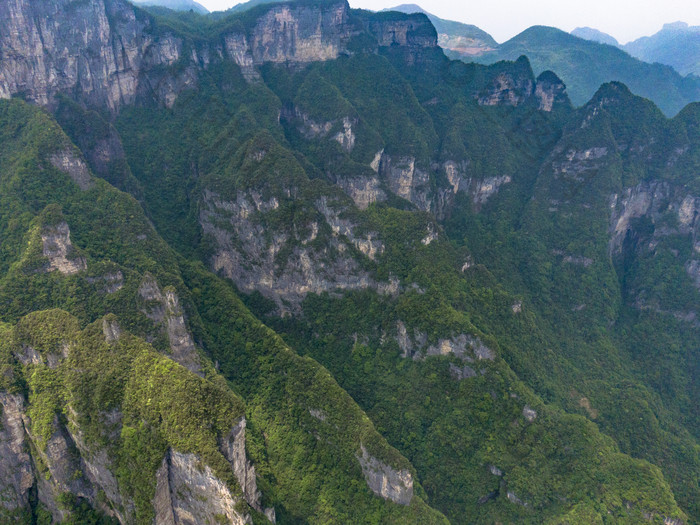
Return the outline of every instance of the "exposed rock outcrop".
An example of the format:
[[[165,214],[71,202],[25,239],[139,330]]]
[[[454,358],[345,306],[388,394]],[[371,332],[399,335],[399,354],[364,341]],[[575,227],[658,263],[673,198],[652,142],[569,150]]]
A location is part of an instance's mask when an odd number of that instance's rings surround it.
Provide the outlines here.
[[[234,525],[251,524],[252,520],[249,514],[241,512],[238,505],[240,498],[234,495],[224,482],[218,479],[209,466],[205,465],[193,454],[184,454],[171,449],[164,458],[156,474],[156,491],[153,503],[156,512],[155,523],[166,525],[196,525],[202,523],[218,523],[222,516],[228,523]]]
[[[452,377],[458,380],[466,379],[472,377],[476,377],[477,374],[475,370],[470,367],[471,366],[466,365],[459,367],[451,363],[450,364],[450,373]]]
[[[470,162],[465,160],[458,162],[449,159],[442,164],[442,169],[448,182],[451,193],[456,194],[460,192],[466,192],[471,198],[475,211],[479,211],[484,204],[495,194],[499,191],[500,187],[511,182],[513,178],[509,175],[503,175],[483,178],[475,176],[473,172],[470,168]]]
[[[300,232],[291,232],[286,229],[265,229],[259,220],[262,215],[280,206],[275,196],[265,202],[256,191],[238,193],[236,201],[223,200],[219,195],[205,191],[200,212],[200,222],[204,232],[213,236],[217,248],[211,262],[213,268],[232,280],[241,289],[247,292],[257,291],[276,302],[282,314],[295,313],[306,294],[327,291],[376,288],[380,286],[357,262],[348,249],[347,240],[370,259],[380,256],[384,245],[371,231],[355,237],[353,225],[340,217],[337,211],[331,208],[327,200],[321,199],[315,204],[326,219],[332,234],[323,248],[303,240],[308,240],[306,236],[298,237]],[[309,224],[311,236],[320,235],[318,225]],[[285,258],[278,257],[285,250]]]
[[[121,335],[121,329],[115,318],[113,319],[104,318],[102,322],[102,328],[104,336],[106,341],[110,343],[118,341]]]
[[[396,195],[410,201],[423,211],[430,211],[432,207],[432,193],[430,189],[430,177],[428,173],[416,165],[416,159],[413,157],[405,157],[393,158],[388,155],[383,154],[380,161],[379,168],[379,174],[386,179],[390,191]]]
[[[364,475],[368,485],[373,492],[383,498],[399,504],[406,505],[410,504],[413,494],[413,479],[411,473],[406,470],[396,470],[370,455],[364,446],[361,446],[362,455],[358,457]]]
[[[41,473],[37,476],[38,488],[38,498],[51,513],[55,520],[61,520],[66,518],[68,513],[58,502],[59,496],[67,492],[78,498],[82,498],[94,504],[96,495],[95,489],[85,476],[80,455],[70,434],[59,421],[55,415],[52,427],[53,432],[44,446],[34,435],[31,440],[39,444],[33,448],[39,456],[43,465],[48,469],[48,476]]]
[[[235,476],[247,502],[251,507],[261,512],[274,516],[274,509],[263,509],[261,505],[261,492],[258,490],[255,469],[251,461],[246,457],[245,438],[246,419],[242,418],[232,429],[230,433],[221,441],[220,446],[221,452],[231,465]]]
[[[663,218],[668,215],[675,216],[676,222],[675,227],[666,226],[655,228],[652,235],[656,237],[678,234],[692,236],[689,240],[695,250],[695,241],[698,225],[698,217],[700,213],[700,198],[688,194],[685,188],[672,186],[665,182],[656,181],[652,180],[624,190],[621,194],[615,194],[610,197],[609,203],[611,214],[610,230],[611,236],[609,248],[611,254],[619,253],[626,235],[633,226],[633,220],[647,216],[653,224],[660,224]]]
[[[533,422],[537,417],[537,412],[533,409],[527,405],[525,405],[522,412],[525,419],[529,422]]]
[[[420,360],[432,356],[444,356],[453,355],[464,362],[472,362],[480,360],[495,360],[495,353],[476,336],[461,334],[448,338],[439,339],[437,343],[429,346],[427,344],[428,339],[427,334],[416,329],[410,334],[404,323],[399,319],[396,324],[397,332],[395,338],[402,352],[402,357]],[[459,374],[467,378],[470,374],[467,368],[461,369],[455,367],[454,373],[460,370]]]
[[[119,270],[104,274],[98,277],[87,277],[86,280],[91,284],[96,284],[97,288],[103,293],[110,294],[115,293],[124,287],[124,278],[123,273]]]
[[[536,82],[536,86],[534,95],[537,101],[538,109],[545,111],[550,112],[558,105],[569,105],[569,100],[566,94],[566,86],[555,74],[550,71],[545,71],[538,76]]]
[[[347,194],[352,198],[358,208],[362,210],[366,210],[371,203],[386,201],[386,194],[381,188],[379,179],[376,177],[356,177],[352,178],[346,177],[338,177],[335,183]]]
[[[54,167],[70,176],[79,187],[83,190],[89,189],[92,185],[91,177],[87,166],[83,160],[71,149],[65,149],[65,150],[54,153],[48,159]]]
[[[550,112],[557,107],[564,106],[569,108],[570,104],[564,83],[552,71],[543,71],[535,81],[529,61],[522,55],[518,60],[504,68],[501,72],[496,74],[483,89],[476,93],[475,97],[480,105],[489,106],[519,106],[527,103],[543,111]]]
[[[67,222],[61,222],[53,226],[45,226],[41,233],[41,237],[43,245],[43,255],[49,260],[47,271],[58,271],[63,274],[70,275],[75,274],[87,268],[87,264],[85,258],[76,254],[70,239],[70,230]]]
[[[493,360],[495,356],[494,352],[489,348],[477,337],[463,334],[447,339],[440,339],[436,345],[429,346],[426,351],[426,356],[445,355],[454,355],[464,361],[472,362],[475,358],[478,360],[486,359],[487,360]],[[418,357],[414,355],[414,360]]]
[[[168,338],[170,350],[169,357],[198,375],[202,375],[200,360],[194,342],[185,322],[184,315],[179,303],[179,298],[174,290],[166,288],[163,293],[154,278],[146,274],[139,289],[139,295],[145,302],[142,312],[157,325],[164,329]]]
[[[584,150],[569,149],[564,154],[552,163],[552,168],[555,176],[572,179],[578,182],[584,182],[583,174],[599,169],[606,162],[602,159],[609,154],[608,146],[601,145],[588,148]]]
[[[523,506],[524,507],[528,507],[527,503],[522,500],[512,491],[507,491],[507,494],[506,494],[508,501],[517,505]]]
[[[317,209],[322,213],[328,224],[336,235],[342,235],[348,239],[356,248],[370,259],[375,260],[377,256],[384,252],[384,244],[378,237],[377,232],[368,232],[363,235],[355,235],[356,225],[349,220],[341,217],[341,211],[330,206],[327,197],[322,197],[316,203]]]
[[[352,35],[356,32],[356,28],[348,24],[348,4],[341,1],[331,5],[320,6],[307,6],[303,4],[286,4],[273,7],[258,19],[247,42],[254,64],[258,65],[266,62],[289,63],[304,63],[334,59],[347,50],[347,44]]]
[[[412,65],[432,56],[431,51],[437,50],[437,33],[434,27],[427,17],[421,13],[406,14],[395,12],[383,13],[381,17],[368,17],[365,21],[365,28],[376,38],[380,51],[387,51],[395,55],[399,53],[406,64]]]
[[[29,503],[30,490],[34,483],[34,472],[30,455],[29,456],[24,423],[24,401],[21,395],[0,392],[0,515],[0,519],[3,515],[3,511],[13,511],[27,507]]]
[[[3,22],[0,32],[0,55],[2,59],[0,70],[0,97],[7,98],[18,93],[40,105],[53,105],[56,93],[72,93],[90,104],[115,110],[126,104],[133,102],[139,93],[148,93],[171,106],[180,90],[195,83],[194,73],[191,69],[171,78],[159,67],[172,65],[180,59],[183,41],[171,35],[157,37],[145,30],[151,25],[150,19],[126,1],[89,0],[78,2],[63,0],[51,2],[34,2],[27,0],[11,0],[0,5],[0,18]]]
[[[97,447],[92,448],[87,445],[79,426],[74,420],[66,429],[80,455],[81,465],[84,475],[93,488],[96,495],[101,491],[105,494],[104,500],[98,497],[94,503],[106,514],[116,517],[120,523],[128,523],[133,520],[134,502],[122,494],[114,470],[114,465],[108,454],[106,449]],[[115,410],[109,413],[103,413],[98,416],[102,422],[103,434],[113,440],[117,440],[120,433],[122,416],[121,411]]]
[[[530,98],[534,91],[534,82],[528,78],[524,78],[508,73],[501,73],[494,78],[490,86],[477,96],[478,104],[486,106],[504,106],[502,105],[516,106],[520,105]]]

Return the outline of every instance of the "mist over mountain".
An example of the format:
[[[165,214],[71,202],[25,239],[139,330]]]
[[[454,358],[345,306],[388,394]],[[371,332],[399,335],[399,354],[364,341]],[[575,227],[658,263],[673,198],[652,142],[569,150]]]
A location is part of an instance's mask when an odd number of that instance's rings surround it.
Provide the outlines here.
[[[593,28],[578,28],[572,31],[572,35],[588,40],[613,45],[623,49],[632,56],[649,63],[658,63],[671,66],[682,75],[693,74],[700,77],[700,27],[692,27],[682,21],[669,24],[665,24],[661,30],[653,35],[639,38],[622,46],[612,37]]]
[[[579,38],[613,46],[620,47],[619,43],[615,38],[608,34],[593,28],[587,27],[578,27],[570,32],[570,34]]]
[[[586,41],[550,28],[534,27],[483,56],[514,56],[489,65],[450,59],[439,45],[440,31],[425,13],[355,11],[343,0],[308,0],[251,5],[240,11],[212,14],[136,7],[125,0],[15,0],[0,7],[0,523],[191,524],[638,524],[700,525],[700,152],[700,102],[683,105],[680,76],[667,66],[644,64],[613,47]],[[635,93],[653,81],[667,91],[664,109]],[[605,80],[612,71],[626,75],[630,85]]]
[[[146,6],[163,7],[178,11],[189,11],[191,10],[197,13],[204,14],[210,12],[202,5],[193,0],[132,0],[135,5]]]
[[[700,77],[700,26],[690,26],[682,21],[671,24],[665,24],[659,32],[651,36],[638,39],[625,45],[624,49],[633,56],[648,62],[656,62],[669,65],[683,75],[693,74]]]

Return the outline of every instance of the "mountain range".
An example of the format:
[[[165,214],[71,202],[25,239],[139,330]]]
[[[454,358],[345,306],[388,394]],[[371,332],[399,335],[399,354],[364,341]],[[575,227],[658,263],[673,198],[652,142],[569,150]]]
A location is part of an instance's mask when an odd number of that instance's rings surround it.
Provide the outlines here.
[[[193,11],[200,14],[207,14],[209,11],[202,5],[193,0],[133,0],[133,3],[140,6],[162,7],[178,11]]]
[[[667,116],[673,116],[689,103],[700,100],[700,77],[692,76],[683,77],[671,67],[657,63],[651,64],[635,58],[617,47],[582,39],[555,28],[535,25],[502,44],[495,50],[474,58],[482,63],[494,63],[501,60],[514,60],[523,54],[529,58],[536,73],[550,69],[561,77],[574,104],[580,106],[590,99],[602,83],[613,81],[623,82],[636,94],[652,100]]]
[[[690,102],[700,100],[700,78],[682,76],[694,72],[700,62],[700,33],[684,24],[667,24],[662,31],[651,37],[641,39],[621,47],[613,37],[592,28],[577,28],[569,35],[555,28],[540,26],[534,26],[499,45],[487,34],[474,26],[444,21],[428,14],[439,33],[439,44],[451,58],[490,64],[502,60],[515,60],[522,55],[528,56],[536,74],[549,70],[554,71],[565,83],[572,102],[579,107],[588,101],[602,83],[613,81],[624,82],[634,93],[653,100],[668,116],[673,116]],[[413,5],[400,5],[391,9],[403,12],[423,12],[420,7]],[[468,44],[458,42],[468,34]]]
[[[499,523],[697,525],[700,521],[700,243],[700,103],[689,103],[672,118],[619,82],[605,82],[577,109],[563,81],[552,70],[536,74],[528,57],[486,65],[449,59],[438,44],[438,32],[426,15],[354,10],[343,0],[303,0],[256,5],[244,11],[206,15],[135,6],[124,0],[0,0],[0,519],[3,523],[196,524]]]
[[[669,24],[665,24],[661,30],[653,35],[639,38],[622,46],[612,37],[596,30],[588,28],[577,28],[572,34],[586,39],[617,46],[629,53],[630,55],[650,63],[656,62],[671,66],[682,75],[693,74],[700,77],[700,26],[690,26],[682,21]]]

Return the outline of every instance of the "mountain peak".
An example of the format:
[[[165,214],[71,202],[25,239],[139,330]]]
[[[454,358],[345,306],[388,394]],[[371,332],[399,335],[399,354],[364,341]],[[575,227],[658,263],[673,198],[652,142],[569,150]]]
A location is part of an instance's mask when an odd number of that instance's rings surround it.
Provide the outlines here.
[[[422,13],[428,15],[430,14],[417,4],[401,4],[394,7],[384,9],[381,11],[398,11],[403,12],[408,14],[415,13]]]
[[[589,27],[577,27],[569,34],[583,39],[618,47],[619,45],[618,41],[612,36],[597,29]]]
[[[672,23],[667,23],[663,25],[662,30],[677,31],[683,31],[687,30],[690,26],[685,22],[681,21],[677,21]]]
[[[207,8],[193,0],[132,0],[133,3],[139,6],[150,7],[161,7],[170,9],[176,11],[193,11],[200,14],[208,14],[209,12]]]

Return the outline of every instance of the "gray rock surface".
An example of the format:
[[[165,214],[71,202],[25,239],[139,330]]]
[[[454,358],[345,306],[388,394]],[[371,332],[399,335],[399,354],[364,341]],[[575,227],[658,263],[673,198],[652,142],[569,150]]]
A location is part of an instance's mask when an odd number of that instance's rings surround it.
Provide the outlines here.
[[[491,85],[480,94],[476,96],[479,104],[486,106],[518,106],[522,104],[531,97],[535,89],[535,84],[532,79],[508,73],[501,73],[492,80]]]
[[[192,337],[187,327],[177,294],[173,289],[167,289],[163,292],[156,281],[151,275],[147,274],[140,285],[138,293],[144,303],[141,311],[159,328],[165,331],[169,342],[170,352],[168,356],[189,370],[199,375],[203,375],[199,356]]]
[[[24,423],[24,401],[22,395],[0,392],[0,519],[5,511],[13,511],[17,509],[27,508],[29,504],[29,492],[34,483],[34,471],[31,458],[28,452],[28,446]]]
[[[363,445],[361,448],[362,455],[358,457],[364,475],[368,485],[374,493],[385,499],[404,505],[410,504],[413,494],[413,481],[411,473],[406,470],[396,470],[370,455]]]
[[[195,455],[182,453],[169,449],[156,474],[156,491],[153,503],[156,512],[155,525],[198,525],[208,523],[217,523],[223,518],[228,524],[235,525],[251,524],[252,520],[249,514],[240,511],[238,505],[240,497],[234,495],[226,485],[216,477],[209,466],[203,465]]]
[[[74,93],[81,99],[94,105],[116,110],[123,105],[134,101],[139,93],[148,93],[169,105],[173,103],[178,91],[195,81],[191,70],[185,70],[178,78],[165,81],[167,74],[158,68],[174,64],[180,57],[182,42],[170,34],[156,38],[146,30],[151,24],[150,19],[137,11],[134,6],[125,1],[88,0],[77,2],[66,0],[39,2],[24,0],[9,0],[0,4],[0,55],[2,59],[0,70],[0,97],[7,98],[18,93],[40,105],[53,105],[56,93]]]
[[[37,478],[38,484],[38,498],[51,513],[55,520],[61,520],[66,518],[68,514],[58,502],[58,498],[64,493],[68,492],[78,498],[82,498],[94,505],[96,496],[95,489],[85,476],[81,457],[69,432],[59,421],[57,416],[54,416],[53,431],[45,446],[33,436],[32,440],[36,445],[32,450],[37,452],[43,465],[48,469],[48,475],[39,474]]]
[[[41,233],[41,237],[43,245],[43,254],[49,261],[47,271],[58,271],[63,274],[70,275],[75,274],[87,268],[87,264],[85,258],[74,253],[74,249],[70,237],[70,230],[67,222],[62,222],[54,226],[48,226],[44,227]]]
[[[216,244],[216,251],[211,262],[212,268],[231,279],[242,291],[251,292],[255,290],[275,301],[282,315],[298,312],[300,303],[307,294],[339,290],[364,289],[378,286],[366,270],[362,269],[348,249],[345,239],[370,258],[376,257],[383,249],[383,244],[370,233],[355,238],[353,225],[344,221],[324,202],[317,204],[331,229],[332,236],[323,247],[307,242],[320,232],[318,224],[309,224],[310,237],[285,228],[277,229],[265,228],[258,219],[266,213],[279,207],[279,200],[275,197],[265,200],[255,191],[237,193],[236,200],[226,200],[213,192],[205,191],[200,213],[200,223],[205,233],[212,236]],[[284,259],[278,256],[285,249]]]
[[[220,442],[220,449],[222,453],[231,465],[232,469],[246,500],[251,507],[263,513],[260,501],[262,495],[257,487],[257,483],[255,469],[252,463],[246,456],[245,441],[246,418],[242,418],[232,429],[228,435]]]
[[[82,190],[88,190],[92,185],[91,177],[87,166],[74,150],[70,149],[66,149],[59,152],[53,153],[48,159],[54,167],[69,175]]]

